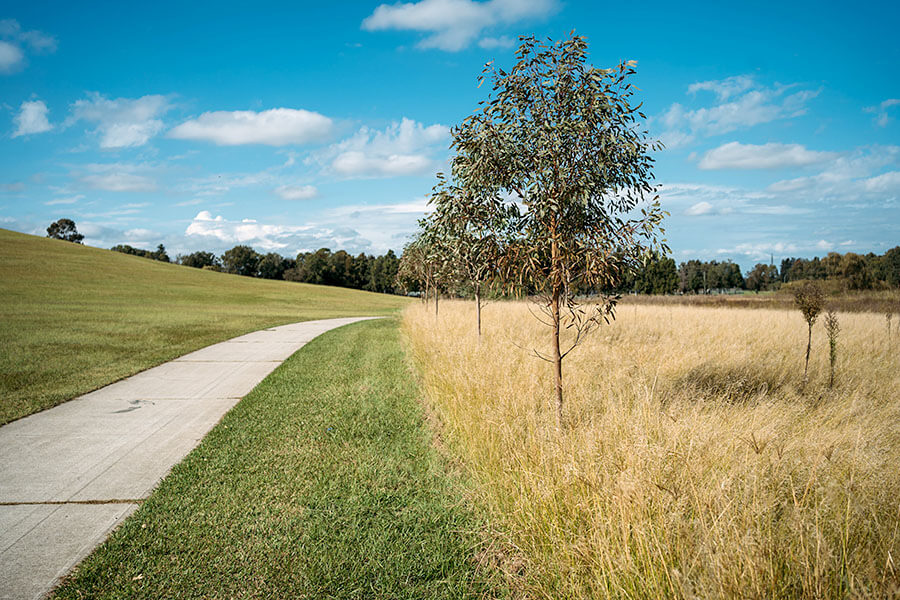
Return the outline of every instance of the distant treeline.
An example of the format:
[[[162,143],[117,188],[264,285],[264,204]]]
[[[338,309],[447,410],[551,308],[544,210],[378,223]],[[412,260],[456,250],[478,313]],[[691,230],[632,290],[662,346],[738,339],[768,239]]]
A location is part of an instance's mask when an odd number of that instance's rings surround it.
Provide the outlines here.
[[[211,252],[200,251],[176,257],[175,263],[191,267],[224,272],[252,277],[337,286],[386,293],[395,293],[399,258],[390,250],[380,257],[361,253],[354,256],[342,250],[335,252],[325,248],[312,252],[302,252],[295,258],[287,258],[275,253],[259,254],[250,246],[238,245],[219,256]],[[164,247],[161,243],[155,251],[139,249],[128,245],[115,245],[111,250],[166,262],[172,262]]]
[[[725,262],[690,260],[679,265],[671,258],[656,257],[635,273],[626,277],[618,291],[648,294],[695,293],[732,290],[769,291],[794,281],[809,280],[825,280],[831,282],[833,288],[851,290],[889,289],[900,286],[900,245],[889,250],[882,255],[830,252],[823,258],[784,258],[780,264],[780,269],[773,264],[758,263],[743,276],[737,264],[729,261]]]
[[[880,255],[831,252],[822,258],[786,258],[781,261],[780,269],[773,264],[758,263],[743,276],[738,265],[730,261],[708,261],[691,260],[678,264],[671,258],[657,256],[636,272],[626,276],[617,291],[624,293],[657,294],[692,293],[708,293],[732,290],[769,291],[793,281],[806,280],[828,280],[837,288],[855,290],[896,288],[900,285],[900,245]],[[251,246],[237,245],[220,256],[202,251],[177,256],[175,263],[187,266],[214,270],[246,276],[344,287],[386,293],[399,293],[404,289],[419,291],[415,285],[399,285],[397,281],[399,258],[391,251],[379,256],[360,254],[354,256],[341,249],[335,252],[326,248],[298,254],[296,258],[287,258],[275,253],[259,254]],[[154,252],[125,245],[117,245],[111,250],[172,263],[164,247],[161,243]]]

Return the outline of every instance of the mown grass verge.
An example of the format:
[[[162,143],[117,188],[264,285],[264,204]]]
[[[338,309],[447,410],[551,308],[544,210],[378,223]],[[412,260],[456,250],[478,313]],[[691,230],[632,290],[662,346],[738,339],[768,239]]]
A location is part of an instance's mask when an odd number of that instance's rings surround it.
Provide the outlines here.
[[[463,506],[457,480],[448,475],[425,424],[394,319],[356,323],[323,335],[298,352],[231,410],[194,451],[174,469],[142,506],[56,590],[55,598],[477,598],[491,592],[475,566],[478,522]]]
[[[390,314],[407,303],[405,298],[346,289],[248,278],[190,268],[0,229],[0,341],[0,424],[31,414],[207,345],[262,328],[305,320],[349,316]]]

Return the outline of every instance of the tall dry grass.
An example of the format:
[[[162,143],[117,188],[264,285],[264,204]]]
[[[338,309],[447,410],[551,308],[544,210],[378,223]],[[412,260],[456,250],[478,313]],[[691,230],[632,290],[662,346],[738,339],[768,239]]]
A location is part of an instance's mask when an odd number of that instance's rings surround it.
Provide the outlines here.
[[[445,302],[438,319],[421,304],[408,309],[403,323],[408,342],[449,449],[470,472],[493,528],[482,556],[504,571],[522,597],[567,598],[882,598],[900,595],[900,362],[886,335],[883,314],[842,314],[835,388],[828,390],[828,342],[820,324],[814,330],[809,385],[802,387],[807,328],[799,312],[660,306],[622,306],[615,322],[589,337],[564,363],[566,431],[557,434],[550,404],[553,392],[551,367],[529,351],[549,348],[549,331],[531,316],[525,303],[496,303],[484,310],[484,337],[477,341],[472,303]]]

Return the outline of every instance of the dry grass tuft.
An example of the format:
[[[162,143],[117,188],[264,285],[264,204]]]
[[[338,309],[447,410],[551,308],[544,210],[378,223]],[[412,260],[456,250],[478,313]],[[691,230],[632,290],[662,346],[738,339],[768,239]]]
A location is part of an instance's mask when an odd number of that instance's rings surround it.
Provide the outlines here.
[[[809,383],[804,387],[801,375],[807,330],[797,311],[715,309],[674,306],[623,306],[616,321],[592,336],[564,362],[566,431],[557,435],[552,408],[553,386],[550,366],[528,354],[531,348],[546,349],[550,336],[521,303],[498,303],[485,310],[483,342],[477,343],[472,303],[446,302],[439,319],[420,305],[406,310],[404,328],[430,400],[443,423],[448,442],[478,482],[479,501],[488,507],[496,537],[487,547],[521,596],[555,598],[882,598],[900,595],[900,380],[900,362],[884,337],[882,314],[841,314],[840,386],[828,389],[829,355],[824,329],[814,328]]]

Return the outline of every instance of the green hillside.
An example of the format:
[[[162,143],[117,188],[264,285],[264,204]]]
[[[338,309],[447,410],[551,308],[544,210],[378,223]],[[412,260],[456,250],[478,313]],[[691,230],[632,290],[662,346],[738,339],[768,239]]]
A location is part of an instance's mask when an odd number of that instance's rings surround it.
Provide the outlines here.
[[[406,298],[347,289],[249,278],[195,269],[0,229],[0,349],[0,424],[52,406],[188,352],[254,330],[297,321],[345,316],[391,314],[406,304]]]

